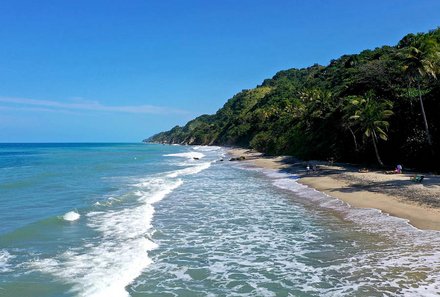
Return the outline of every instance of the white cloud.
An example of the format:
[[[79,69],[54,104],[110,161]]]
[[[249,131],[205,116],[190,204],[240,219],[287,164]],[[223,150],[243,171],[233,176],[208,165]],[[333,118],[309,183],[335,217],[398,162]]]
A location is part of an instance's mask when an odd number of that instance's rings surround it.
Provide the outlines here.
[[[42,112],[59,113],[61,113],[59,112],[71,114],[80,115],[80,114],[81,113],[68,110],[60,109],[54,109],[42,107],[25,106],[19,105],[20,106],[13,105],[15,106],[5,105],[0,105],[0,111],[15,111],[36,112]],[[1,103],[1,99],[0,97],[0,101]]]
[[[158,106],[148,105],[106,105],[102,104],[97,101],[87,101],[80,98],[76,98],[70,102],[63,102],[48,100],[41,100],[22,98],[0,97],[0,102],[4,103],[17,105],[23,107],[40,107],[39,109],[35,109],[35,111],[44,111],[48,112],[53,111],[71,111],[76,110],[99,111],[108,112],[131,113],[156,114],[186,114],[187,112],[182,110]]]

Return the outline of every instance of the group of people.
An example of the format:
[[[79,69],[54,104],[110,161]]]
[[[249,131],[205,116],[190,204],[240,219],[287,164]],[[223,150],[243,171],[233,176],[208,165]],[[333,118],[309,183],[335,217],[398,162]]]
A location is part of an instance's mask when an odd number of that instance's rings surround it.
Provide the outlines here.
[[[394,170],[386,171],[384,172],[387,174],[401,174],[403,173],[403,169],[402,165],[398,164],[398,166],[397,164]]]

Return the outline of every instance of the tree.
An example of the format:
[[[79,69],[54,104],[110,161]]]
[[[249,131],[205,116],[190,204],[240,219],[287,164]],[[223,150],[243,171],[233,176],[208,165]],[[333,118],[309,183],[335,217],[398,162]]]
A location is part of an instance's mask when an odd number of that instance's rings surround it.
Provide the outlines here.
[[[437,78],[438,69],[438,65],[440,58],[440,47],[436,40],[431,35],[422,35],[418,36],[412,35],[411,38],[407,38],[406,42],[409,45],[404,53],[405,57],[405,64],[404,68],[410,80],[410,83],[416,83],[417,85],[418,95],[426,133],[427,141],[432,148],[432,138],[429,129],[429,127],[425,111],[421,87],[421,80],[426,77]]]
[[[350,96],[344,99],[344,103],[342,109],[343,113],[342,118],[342,127],[345,129],[349,130],[349,131],[353,138],[354,148],[356,153],[360,151],[359,150],[356,134],[354,130],[353,129],[357,124],[357,122],[353,121],[352,117],[355,113],[358,108],[359,98],[354,96]]]
[[[370,93],[363,97],[354,97],[349,101],[355,113],[348,118],[355,122],[355,123],[367,138],[371,138],[374,148],[377,160],[380,165],[384,166],[379,154],[378,146],[377,145],[379,138],[385,141],[388,139],[387,131],[389,126],[389,122],[385,120],[393,114],[392,110],[392,102],[387,100],[380,102]]]

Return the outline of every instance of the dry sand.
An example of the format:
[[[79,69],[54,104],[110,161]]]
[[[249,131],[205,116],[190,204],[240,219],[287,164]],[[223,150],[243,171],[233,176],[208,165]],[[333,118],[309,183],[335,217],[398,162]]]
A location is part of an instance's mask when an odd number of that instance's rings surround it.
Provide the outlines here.
[[[440,176],[424,174],[425,178],[422,183],[416,183],[410,180],[411,174],[387,174],[383,171],[377,171],[359,172],[359,167],[343,164],[330,164],[318,161],[302,162],[289,157],[266,157],[255,151],[234,148],[228,151],[233,157],[245,156],[246,160],[240,162],[248,162],[259,167],[292,172],[300,176],[299,182],[346,202],[353,207],[378,209],[391,215],[409,220],[410,224],[421,229],[440,230]],[[319,170],[307,172],[306,168],[307,164],[314,165]]]

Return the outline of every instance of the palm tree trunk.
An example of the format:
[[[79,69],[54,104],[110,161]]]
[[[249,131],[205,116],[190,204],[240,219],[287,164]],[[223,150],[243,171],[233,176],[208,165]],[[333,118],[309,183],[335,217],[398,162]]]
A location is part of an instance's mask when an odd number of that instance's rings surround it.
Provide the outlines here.
[[[421,107],[421,109],[423,117],[425,128],[425,132],[426,130],[428,144],[432,147],[432,142],[428,124],[425,111],[422,97],[420,87],[420,82],[418,82],[418,87],[419,99]]]
[[[349,126],[348,128],[351,133],[352,134],[355,147],[355,151],[358,152],[358,147],[357,143],[356,136],[353,131]]]
[[[411,94],[410,90],[411,86],[411,80],[409,79],[407,91],[408,93],[408,97],[410,104],[412,110],[413,107],[413,103],[411,99]]]
[[[376,138],[376,134],[373,130],[372,136],[371,134],[372,138],[373,144],[374,147],[377,160],[381,167],[384,167],[384,165],[382,161],[381,160],[378,150],[376,142],[377,136]]]

